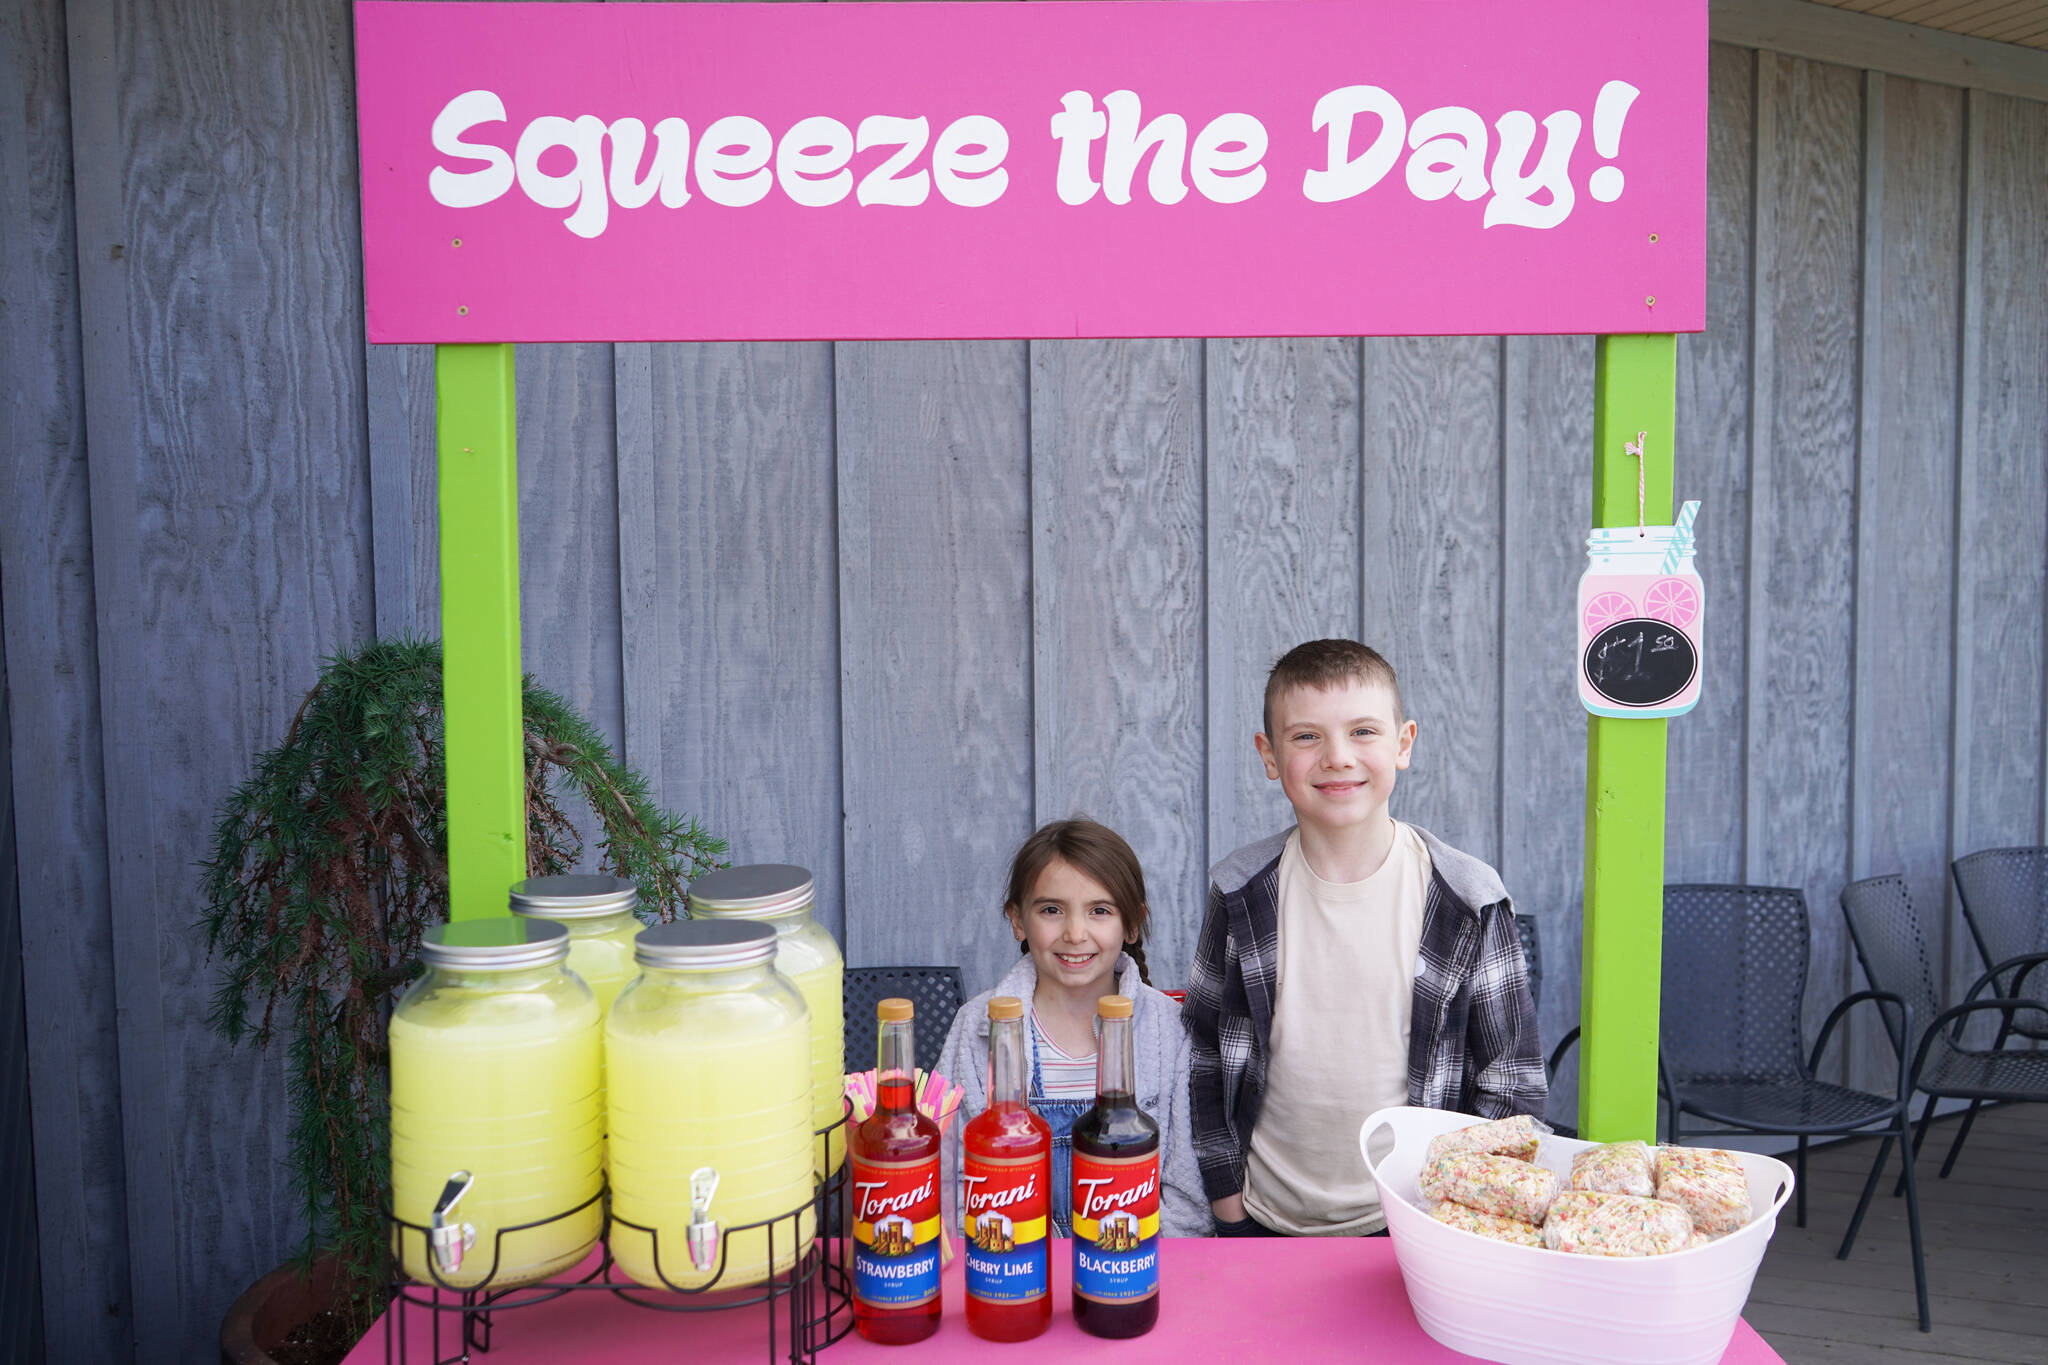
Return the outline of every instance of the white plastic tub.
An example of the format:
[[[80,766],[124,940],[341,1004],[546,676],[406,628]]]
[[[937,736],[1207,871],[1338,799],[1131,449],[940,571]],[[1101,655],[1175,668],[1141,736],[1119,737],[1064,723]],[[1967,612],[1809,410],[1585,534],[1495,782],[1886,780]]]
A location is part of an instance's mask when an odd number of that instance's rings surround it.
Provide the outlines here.
[[[1449,1227],[1429,1217],[1417,1185],[1427,1143],[1436,1135],[1480,1121],[1470,1115],[1402,1106],[1380,1110],[1364,1120],[1359,1139],[1367,1167],[1378,1184],[1394,1248],[1417,1321],[1431,1337],[1452,1349],[1506,1365],[1714,1365],[1725,1351],[1794,1178],[1790,1167],[1774,1158],[1737,1152],[1750,1184],[1751,1221],[1741,1229],[1705,1246],[1657,1257],[1623,1259],[1575,1255],[1495,1241]],[[1545,1135],[1535,1160],[1568,1180],[1572,1155],[1594,1143]]]

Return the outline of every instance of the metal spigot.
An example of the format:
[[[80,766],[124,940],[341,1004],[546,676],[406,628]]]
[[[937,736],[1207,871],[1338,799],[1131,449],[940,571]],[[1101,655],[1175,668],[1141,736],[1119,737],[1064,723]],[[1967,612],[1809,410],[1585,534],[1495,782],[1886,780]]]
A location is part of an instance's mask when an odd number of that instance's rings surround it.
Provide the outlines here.
[[[696,1169],[691,1178],[691,1217],[687,1230],[687,1239],[692,1266],[699,1272],[709,1272],[717,1264],[719,1244],[719,1226],[710,1214],[710,1206],[719,1182],[718,1172],[710,1166]]]
[[[474,1184],[474,1176],[468,1171],[458,1171],[451,1174],[433,1210],[430,1244],[435,1265],[443,1275],[453,1275],[460,1270],[465,1253],[474,1247],[478,1235],[475,1227],[467,1222],[452,1223],[448,1221],[456,1205]]]

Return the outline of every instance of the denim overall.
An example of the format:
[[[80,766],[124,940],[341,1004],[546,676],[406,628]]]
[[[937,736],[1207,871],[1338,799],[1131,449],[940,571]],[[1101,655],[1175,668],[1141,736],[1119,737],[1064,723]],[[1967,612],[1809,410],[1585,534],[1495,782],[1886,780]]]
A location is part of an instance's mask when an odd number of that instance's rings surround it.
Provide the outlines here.
[[[1093,1107],[1094,1100],[1044,1098],[1039,1033],[1034,1017],[1028,1030],[1031,1049],[1030,1103],[1034,1111],[1049,1125],[1052,1135],[1052,1168],[1049,1212],[1054,1235],[1063,1238],[1071,1235],[1072,1154],[1071,1133],[1078,1119]]]

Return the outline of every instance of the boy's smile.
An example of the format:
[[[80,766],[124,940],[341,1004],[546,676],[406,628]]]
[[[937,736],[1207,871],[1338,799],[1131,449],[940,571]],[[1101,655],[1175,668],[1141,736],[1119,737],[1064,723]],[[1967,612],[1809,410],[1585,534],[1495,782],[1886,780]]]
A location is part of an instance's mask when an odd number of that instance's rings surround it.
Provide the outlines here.
[[[1327,689],[1296,686],[1275,699],[1275,735],[1258,734],[1254,740],[1269,779],[1279,780],[1306,836],[1373,835],[1387,818],[1386,809],[1399,770],[1408,768],[1416,724],[1399,719],[1395,694],[1384,683],[1353,681]]]

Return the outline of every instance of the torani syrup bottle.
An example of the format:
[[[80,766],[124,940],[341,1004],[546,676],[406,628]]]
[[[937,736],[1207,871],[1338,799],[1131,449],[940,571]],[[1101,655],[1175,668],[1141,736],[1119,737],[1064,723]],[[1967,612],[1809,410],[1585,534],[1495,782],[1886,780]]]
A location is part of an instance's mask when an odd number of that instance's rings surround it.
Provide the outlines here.
[[[891,997],[878,1003],[877,1105],[874,1113],[854,1130],[849,1149],[854,1225],[854,1310],[857,1329],[866,1339],[883,1344],[906,1344],[922,1340],[936,1332],[942,1312],[940,1278],[939,1128],[915,1107],[913,1007],[909,1000]]]
[[[967,1324],[978,1337],[999,1342],[1023,1341],[1045,1332],[1050,1320],[1048,1217],[1051,1171],[1051,1131],[1028,1104],[1023,1003],[1016,996],[990,999],[989,1106],[963,1129],[963,1205]]]
[[[1073,1309],[1077,1325],[1097,1337],[1124,1338],[1143,1335],[1156,1325],[1159,1307],[1159,1127],[1136,1103],[1131,999],[1113,994],[1098,1000],[1099,1039],[1097,1101],[1073,1128],[1072,1221],[1074,1256]]]

